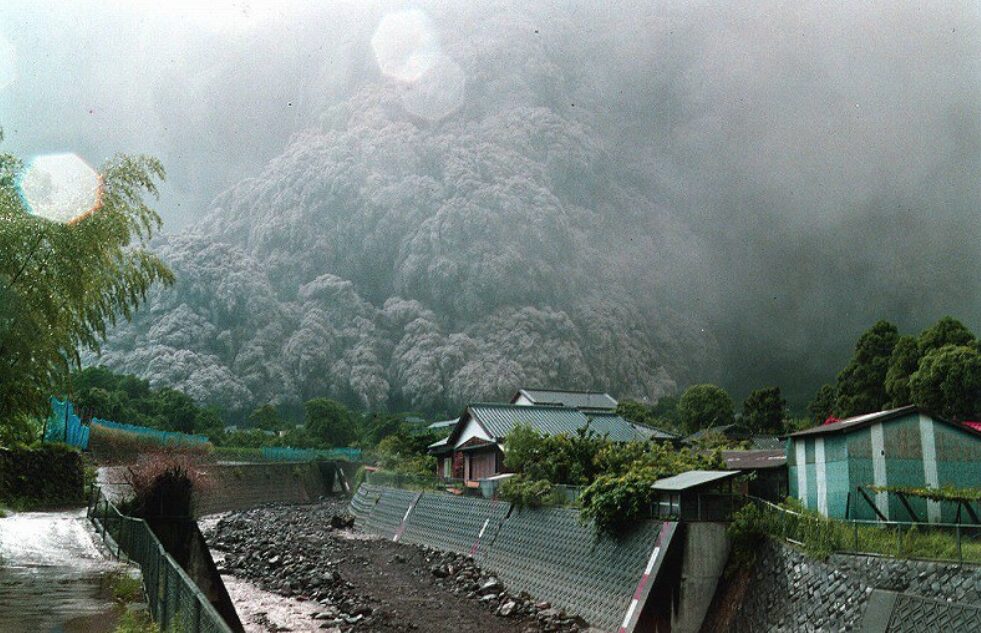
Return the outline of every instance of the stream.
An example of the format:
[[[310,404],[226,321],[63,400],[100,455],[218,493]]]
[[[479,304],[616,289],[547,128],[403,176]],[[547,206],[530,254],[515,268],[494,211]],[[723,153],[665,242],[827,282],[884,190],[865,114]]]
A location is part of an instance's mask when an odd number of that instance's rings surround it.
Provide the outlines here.
[[[16,513],[0,520],[0,631],[7,633],[103,633],[111,631],[114,622],[112,598],[107,586],[108,574],[124,567],[105,558],[95,541],[97,537],[83,510]]]

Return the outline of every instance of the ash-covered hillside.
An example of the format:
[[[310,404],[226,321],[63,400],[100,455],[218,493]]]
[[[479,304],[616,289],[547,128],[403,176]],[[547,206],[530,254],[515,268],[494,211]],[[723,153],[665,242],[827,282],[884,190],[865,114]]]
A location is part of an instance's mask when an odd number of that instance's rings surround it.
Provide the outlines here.
[[[623,397],[653,397],[689,382],[719,382],[739,398],[760,385],[779,385],[799,407],[846,362],[857,335],[882,318],[914,332],[951,313],[977,331],[980,312],[981,241],[977,239],[981,160],[976,8],[952,4],[926,13],[915,6],[796,3],[767,8],[640,2],[380,2],[305,3],[239,31],[172,39],[168,24],[160,24],[152,47],[133,41],[165,74],[131,74],[139,103],[121,111],[107,95],[79,95],[78,124],[52,123],[31,108],[12,131],[30,125],[82,135],[97,115],[111,147],[159,153],[172,176],[161,209],[172,232],[157,245],[180,279],[108,340],[101,362],[186,391],[199,400],[236,406],[328,395],[375,408],[451,410],[466,400],[500,397],[519,384],[603,388]],[[98,78],[129,57],[116,55],[81,69]],[[46,24],[37,26],[37,43],[50,38]],[[69,78],[77,90],[102,84]],[[61,85],[39,94],[62,99]]]
[[[498,28],[525,31],[528,36],[505,40],[484,29],[482,39],[447,44],[442,51],[467,74],[465,98],[448,114],[436,94],[436,116],[429,116],[426,100],[406,101],[406,83],[381,77],[360,86],[350,98],[325,110],[318,123],[293,136],[279,156],[220,196],[206,217],[181,234],[160,240],[156,248],[177,274],[177,287],[157,292],[132,323],[119,328],[106,346],[100,362],[183,390],[198,400],[235,408],[266,402],[298,402],[324,394],[376,409],[450,410],[467,401],[505,397],[520,384],[602,388],[624,396],[655,398],[704,373],[717,345],[704,324],[664,303],[656,271],[627,287],[631,266],[675,261],[693,238],[658,207],[658,202],[617,156],[617,149],[570,100],[582,78],[564,71],[553,58],[567,56],[534,38],[532,25],[500,14]]]

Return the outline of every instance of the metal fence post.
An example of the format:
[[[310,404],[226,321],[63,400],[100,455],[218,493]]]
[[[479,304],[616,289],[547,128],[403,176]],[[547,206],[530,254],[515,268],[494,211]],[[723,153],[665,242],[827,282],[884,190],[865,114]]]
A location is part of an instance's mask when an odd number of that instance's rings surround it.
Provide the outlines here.
[[[193,633],[199,633],[201,630],[201,601],[199,597],[195,597],[194,604],[194,626]]]
[[[858,535],[858,523],[853,521],[854,544],[853,551],[858,552],[859,548]]]
[[[166,630],[167,626],[167,613],[168,591],[169,575],[167,565],[163,565],[161,571],[163,588],[162,595],[160,599],[160,620],[159,620],[162,630]],[[158,561],[161,553],[162,552],[157,551]]]
[[[962,546],[960,524],[955,524],[956,541],[958,557],[959,563],[963,563]]]

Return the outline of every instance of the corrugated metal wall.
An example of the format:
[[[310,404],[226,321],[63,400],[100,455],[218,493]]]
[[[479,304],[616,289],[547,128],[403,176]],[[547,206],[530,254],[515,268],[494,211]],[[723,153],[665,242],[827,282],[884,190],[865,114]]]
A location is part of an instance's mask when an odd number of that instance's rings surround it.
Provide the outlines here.
[[[831,517],[846,518],[846,499],[850,504],[849,518],[874,520],[878,517],[856,488],[877,485],[917,487],[951,485],[957,487],[981,487],[981,440],[971,434],[917,413],[912,414],[845,434],[831,434],[788,440],[787,446],[790,495],[803,501],[807,508],[821,511]],[[910,504],[919,519],[934,522],[955,522],[956,505],[910,498]],[[892,521],[911,521],[912,517],[896,496],[867,491],[881,511]]]

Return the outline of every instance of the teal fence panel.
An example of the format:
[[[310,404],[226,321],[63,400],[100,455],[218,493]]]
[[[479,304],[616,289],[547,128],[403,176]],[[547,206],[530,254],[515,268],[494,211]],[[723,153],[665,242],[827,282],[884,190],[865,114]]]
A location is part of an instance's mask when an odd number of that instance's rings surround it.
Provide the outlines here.
[[[75,446],[83,450],[88,449],[90,428],[81,423],[80,418],[75,414],[73,404],[68,401],[61,401],[53,397],[50,400],[52,410],[45,424],[44,442],[61,442]]]
[[[209,442],[209,438],[203,435],[185,434],[186,433],[164,431],[143,426],[115,422],[101,419],[93,418],[91,425],[98,426],[108,429],[136,434],[164,445],[201,445]]]
[[[319,460],[328,460],[345,459],[351,461],[359,461],[363,455],[361,449],[355,448],[309,449],[300,449],[288,447],[263,447],[262,452],[262,459],[269,461],[292,461],[303,462]]]

